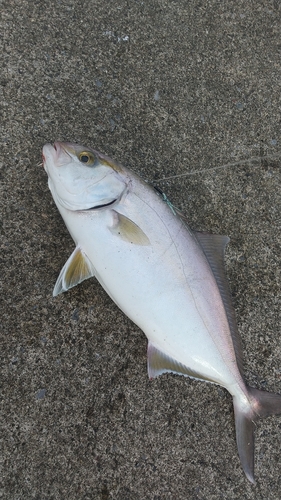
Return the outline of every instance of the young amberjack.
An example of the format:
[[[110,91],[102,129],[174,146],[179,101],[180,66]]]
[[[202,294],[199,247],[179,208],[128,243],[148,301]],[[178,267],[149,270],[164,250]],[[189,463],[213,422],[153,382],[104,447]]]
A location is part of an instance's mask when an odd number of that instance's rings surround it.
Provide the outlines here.
[[[123,312],[142,329],[148,339],[148,374],[151,379],[167,371],[218,384],[226,388],[233,398],[238,451],[244,471],[249,480],[254,484],[254,422],[260,417],[281,413],[281,396],[252,388],[246,385],[243,376],[241,351],[234,312],[223,263],[225,247],[229,241],[228,237],[194,232],[160,192],[146,183],[136,174],[95,150],[74,144],[56,142],[53,146],[48,144],[43,147],[43,163],[49,179],[49,186],[55,202],[76,245],[75,249],[63,268],[54,289],[54,296],[65,291],[86,279],[95,276],[106,291]]]

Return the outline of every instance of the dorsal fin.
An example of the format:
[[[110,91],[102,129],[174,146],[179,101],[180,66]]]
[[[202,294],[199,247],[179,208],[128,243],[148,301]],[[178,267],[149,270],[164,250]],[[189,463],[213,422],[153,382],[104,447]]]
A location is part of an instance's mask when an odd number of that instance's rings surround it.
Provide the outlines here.
[[[154,344],[149,341],[148,343],[147,356],[147,361],[148,375],[150,379],[154,378],[164,373],[173,373],[186,376],[200,380],[202,380],[214,383],[218,383],[217,381],[203,376],[199,373],[191,369],[179,362],[175,360],[171,357],[160,350]]]
[[[235,351],[237,364],[241,375],[243,375],[241,342],[237,327],[235,311],[233,306],[231,294],[227,277],[225,272],[224,261],[224,255],[226,246],[230,240],[228,236],[214,235],[193,231],[194,236],[200,245],[208,261],[217,283],[225,309],[229,325]]]
[[[61,293],[64,292],[78,284],[87,279],[94,276],[95,272],[94,267],[86,255],[81,249],[80,247],[76,247],[76,248],[69,258],[66,263],[63,267],[60,273],[54,288],[53,292],[53,296],[56,296]]]

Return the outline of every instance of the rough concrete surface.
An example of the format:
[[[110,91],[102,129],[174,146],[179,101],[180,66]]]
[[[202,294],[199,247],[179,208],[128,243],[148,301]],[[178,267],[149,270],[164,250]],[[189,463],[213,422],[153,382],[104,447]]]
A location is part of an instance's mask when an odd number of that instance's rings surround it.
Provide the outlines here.
[[[275,0],[207,0],[142,0],[6,0],[2,1],[1,125],[1,371],[1,495],[4,500],[39,499],[150,500],[281,499],[281,418],[271,417],[256,424],[256,487],[249,483],[242,472],[236,449],[231,395],[219,387],[168,374],[149,382],[146,371],[146,338],[118,309],[93,278],[55,299],[51,291],[59,272],[74,246],[48,191],[46,174],[40,165],[42,144],[60,139],[91,145],[140,173],[147,180],[154,181],[187,216],[193,228],[231,236],[225,260],[243,344],[246,380],[253,386],[281,393],[280,242],[281,211],[280,134],[281,48],[280,39],[281,3]]]

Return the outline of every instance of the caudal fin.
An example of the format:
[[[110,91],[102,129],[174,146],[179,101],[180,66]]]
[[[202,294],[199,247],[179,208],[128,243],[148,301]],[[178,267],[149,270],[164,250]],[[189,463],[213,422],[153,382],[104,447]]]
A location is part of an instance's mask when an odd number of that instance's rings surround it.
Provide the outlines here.
[[[276,414],[281,414],[281,395],[258,390],[250,387],[248,387],[248,396],[250,405],[245,405],[245,401],[241,401],[235,397],[233,399],[235,419],[236,435],[238,451],[243,469],[248,479],[255,485],[254,472],[254,422],[260,418]]]

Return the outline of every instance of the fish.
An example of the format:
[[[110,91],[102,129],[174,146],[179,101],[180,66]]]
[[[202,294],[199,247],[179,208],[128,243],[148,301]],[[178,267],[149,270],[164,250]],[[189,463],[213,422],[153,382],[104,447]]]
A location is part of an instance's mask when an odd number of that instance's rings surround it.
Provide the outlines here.
[[[161,190],[153,187],[132,171],[105,155],[91,148],[68,142],[58,142],[44,145],[42,153],[44,168],[48,176],[48,184],[55,203],[75,244],[75,248],[60,272],[53,292],[55,296],[94,276],[116,304],[145,334],[148,340],[147,353],[148,377],[152,379],[164,373],[173,373],[220,385],[230,393],[233,399],[234,415],[238,452],[243,469],[250,482],[255,484],[254,471],[254,424],[259,418],[281,413],[281,395],[259,390],[247,385],[243,373],[241,344],[236,322],[235,314],[224,266],[225,249],[230,240],[225,236],[202,233],[191,230],[185,217],[174,207]]]

